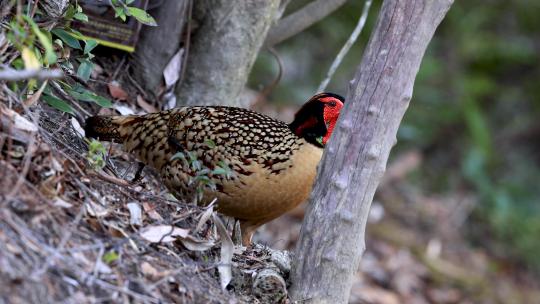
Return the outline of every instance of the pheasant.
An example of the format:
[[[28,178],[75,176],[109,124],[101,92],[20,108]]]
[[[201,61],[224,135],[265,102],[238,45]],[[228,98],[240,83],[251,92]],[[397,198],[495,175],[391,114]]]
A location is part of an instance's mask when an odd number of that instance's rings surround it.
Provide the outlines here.
[[[220,106],[204,106],[182,107],[145,115],[109,116],[96,116],[88,118],[85,125],[86,136],[121,143],[126,151],[133,154],[142,162],[156,169],[172,194],[180,198],[193,191],[192,181],[202,169],[185,160],[188,154],[205,167],[207,180],[215,187],[203,187],[202,205],[217,199],[217,210],[221,213],[239,220],[243,245],[250,245],[252,236],[257,228],[294,208],[308,198],[324,148],[333,131],[345,99],[333,93],[320,93],[308,100],[295,115],[293,122],[289,124],[243,108]],[[229,169],[230,175],[214,169],[225,167]]]

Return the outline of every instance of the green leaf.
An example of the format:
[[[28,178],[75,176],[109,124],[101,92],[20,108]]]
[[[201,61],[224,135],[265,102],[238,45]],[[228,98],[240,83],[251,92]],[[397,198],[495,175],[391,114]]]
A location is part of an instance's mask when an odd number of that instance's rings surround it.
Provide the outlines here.
[[[114,8],[115,12],[115,18],[120,18],[121,20],[126,21],[126,15],[125,11],[123,7],[116,7]]]
[[[43,94],[42,99],[47,102],[47,104],[54,108],[59,110],[70,114],[74,114],[73,108],[67,103],[64,101],[54,96],[50,95],[44,95]]]
[[[76,49],[82,49],[80,44],[78,40],[70,34],[70,33],[63,29],[58,28],[52,30],[52,33],[59,37],[59,38],[69,46]]]
[[[207,139],[203,142],[211,149],[212,149],[216,147],[216,145],[214,141],[210,139]]]
[[[85,14],[81,12],[78,12],[73,15],[74,20],[75,19],[83,22],[88,22],[88,16]]]
[[[185,154],[182,152],[178,152],[176,153],[172,156],[170,160],[172,161],[178,159],[185,159]]]
[[[119,254],[114,251],[110,251],[106,253],[105,253],[102,258],[103,262],[109,264],[119,259]]]
[[[99,105],[99,106],[108,108],[112,107],[112,102],[108,99],[104,97],[98,95],[80,86],[77,86],[72,89],[66,89],[66,90],[71,96],[80,101],[91,102],[93,102]]]
[[[92,39],[89,39],[85,41],[84,53],[85,55],[89,53],[98,45],[97,41]]]
[[[68,91],[69,96],[70,95],[76,99],[80,101],[91,102],[95,101],[94,100],[92,96],[87,92],[81,93],[71,90]]]
[[[93,101],[97,104],[101,106],[101,107],[110,108],[112,107],[112,101],[104,97],[98,95],[94,95],[93,97],[94,99]]]
[[[82,59],[77,71],[77,75],[85,81],[88,81],[90,77],[91,73],[93,69],[93,63],[88,60],[84,59]]]
[[[73,17],[76,12],[76,10],[75,8],[71,3],[66,10],[65,14],[64,15],[64,19],[69,20],[73,19]]]
[[[57,58],[53,48],[52,43],[51,37],[48,36],[41,31],[37,25],[31,18],[26,15],[22,15],[30,25],[34,33],[38,38],[41,44],[45,50],[45,59],[47,64],[53,64],[56,62]]]
[[[59,47],[63,49],[64,48],[63,43],[61,39],[55,39],[54,42],[55,44],[59,46]]]
[[[212,172],[212,174],[217,175],[227,175],[227,170],[223,168],[219,167],[215,168]]]
[[[89,152],[94,153],[102,153],[102,154],[106,153],[106,150],[102,143],[100,141],[93,139],[92,139],[89,144]]]
[[[129,7],[127,8],[128,12],[128,15],[132,16],[142,23],[149,26],[157,26],[157,24],[154,18],[149,14],[145,11],[136,7]]]
[[[20,58],[15,59],[11,64],[15,69],[20,70],[24,68],[24,63],[22,59],[22,58],[18,57]]]

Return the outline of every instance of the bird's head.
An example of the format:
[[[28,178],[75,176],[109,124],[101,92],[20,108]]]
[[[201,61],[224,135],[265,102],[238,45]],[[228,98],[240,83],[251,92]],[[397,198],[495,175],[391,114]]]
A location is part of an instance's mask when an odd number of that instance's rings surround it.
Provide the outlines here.
[[[312,144],[320,147],[324,147],[328,141],[333,131],[341,110],[344,104],[344,98],[340,95],[324,92],[326,93],[320,93],[309,99],[295,115],[295,119],[289,126],[296,135],[302,137]]]

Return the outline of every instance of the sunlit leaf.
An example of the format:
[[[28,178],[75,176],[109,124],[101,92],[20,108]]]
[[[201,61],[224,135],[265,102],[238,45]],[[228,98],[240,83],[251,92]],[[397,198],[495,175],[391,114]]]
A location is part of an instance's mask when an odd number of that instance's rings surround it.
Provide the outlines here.
[[[149,26],[157,26],[157,24],[154,18],[149,14],[145,11],[139,8],[135,7],[129,7],[127,8],[129,16],[132,16],[142,23]]]
[[[97,41],[92,39],[89,39],[85,41],[84,53],[85,55],[89,53],[98,45]]]
[[[114,262],[119,259],[119,257],[118,253],[112,250],[103,255],[102,260],[104,262],[107,264],[112,264],[110,263]]]
[[[74,20],[75,19],[83,22],[88,22],[88,16],[86,14],[79,12],[78,12],[73,15]]]
[[[26,20],[30,25],[34,33],[38,38],[41,44],[45,50],[45,59],[47,64],[52,64],[56,62],[57,58],[53,48],[51,39],[50,35],[48,36],[40,30],[36,23],[30,18],[28,16],[24,15],[24,16]]]
[[[26,69],[38,69],[42,66],[41,65],[33,50],[27,47],[22,48],[21,56],[22,58]]]

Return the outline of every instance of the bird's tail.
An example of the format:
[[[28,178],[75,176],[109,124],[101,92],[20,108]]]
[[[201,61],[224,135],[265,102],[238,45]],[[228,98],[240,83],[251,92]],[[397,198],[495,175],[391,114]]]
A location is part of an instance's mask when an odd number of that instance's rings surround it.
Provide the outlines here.
[[[122,128],[127,122],[132,120],[136,116],[94,116],[87,119],[85,123],[85,133],[86,137],[93,138],[98,138],[104,141],[113,141],[121,142],[123,138],[125,132],[122,132]]]

